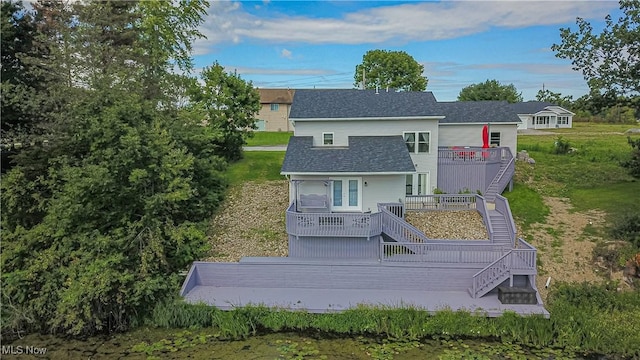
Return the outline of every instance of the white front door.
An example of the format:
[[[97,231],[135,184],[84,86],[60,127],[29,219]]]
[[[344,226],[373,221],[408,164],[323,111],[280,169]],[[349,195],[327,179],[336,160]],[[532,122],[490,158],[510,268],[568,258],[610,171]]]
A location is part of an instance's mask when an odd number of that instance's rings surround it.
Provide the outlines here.
[[[332,189],[332,211],[361,211],[362,207],[362,188],[361,184],[362,180],[361,178],[334,178],[331,183]]]

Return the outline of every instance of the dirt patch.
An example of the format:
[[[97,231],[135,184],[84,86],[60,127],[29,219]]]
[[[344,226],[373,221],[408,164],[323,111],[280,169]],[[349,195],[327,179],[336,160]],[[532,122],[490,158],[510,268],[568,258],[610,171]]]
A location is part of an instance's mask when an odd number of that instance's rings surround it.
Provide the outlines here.
[[[555,281],[578,282],[603,282],[602,271],[595,266],[593,260],[593,250],[597,242],[602,239],[590,230],[603,227],[605,215],[602,211],[591,210],[586,212],[574,212],[569,199],[565,198],[545,197],[543,202],[549,207],[550,211],[545,224],[535,224],[527,231],[526,235],[519,234],[537,248],[539,261],[537,285],[543,299],[546,300],[548,290],[544,288],[548,277],[552,277],[551,288]]]
[[[288,184],[286,180],[259,182],[247,182],[242,185],[231,189],[220,210],[213,220],[210,242],[212,247],[211,256],[205,261],[226,262],[232,262],[239,261],[242,256],[288,256],[288,238],[285,225],[285,211],[288,205]]]
[[[488,239],[488,235],[481,215],[476,210],[466,211],[435,211],[407,212],[405,220],[420,230],[431,239],[448,239],[471,240],[477,240]]]

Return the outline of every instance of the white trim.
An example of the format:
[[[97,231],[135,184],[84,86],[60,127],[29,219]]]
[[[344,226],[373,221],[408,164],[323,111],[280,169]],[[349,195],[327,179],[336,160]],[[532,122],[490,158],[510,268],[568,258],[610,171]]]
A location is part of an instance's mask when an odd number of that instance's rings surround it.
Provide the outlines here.
[[[362,183],[363,185],[362,177],[330,177],[329,179],[331,183],[331,202],[330,207],[331,211],[354,211],[361,212],[363,207],[363,196]],[[356,179],[357,183],[357,206],[349,206],[349,182]],[[341,206],[334,206],[334,181],[342,181],[342,192],[341,196],[342,204]]]
[[[409,153],[412,154],[416,155],[423,154],[430,154],[432,153],[431,149],[432,141],[431,131],[426,131],[416,130],[414,131],[410,130],[408,131],[403,131],[402,134],[403,141],[405,142],[405,147],[406,145],[405,134],[407,133],[411,133],[415,135],[415,144],[414,151]],[[419,147],[419,133],[428,133],[428,151],[426,152],[420,152],[418,151]]]
[[[437,120],[444,119],[446,116],[408,116],[404,117],[366,117],[344,118],[290,118],[290,120],[294,122],[299,121],[344,121],[359,120],[364,121],[383,120]]]
[[[335,144],[335,139],[334,132],[322,132],[321,145],[322,146],[334,146]],[[326,134],[330,134],[331,136],[331,144],[325,144],[324,141],[325,140],[324,138]]]
[[[308,176],[339,176],[362,175],[373,175],[371,176],[380,175],[400,175],[415,174],[417,171],[408,171],[404,172],[346,172],[342,173],[332,172],[281,172],[280,175],[291,176],[301,176],[299,175]]]

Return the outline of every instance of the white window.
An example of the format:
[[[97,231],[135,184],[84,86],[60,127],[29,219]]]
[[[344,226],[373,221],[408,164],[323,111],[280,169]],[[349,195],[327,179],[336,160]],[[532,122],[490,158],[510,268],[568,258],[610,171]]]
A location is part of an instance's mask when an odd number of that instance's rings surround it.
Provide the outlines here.
[[[501,134],[500,132],[491,132],[490,135],[490,145],[500,146]]]
[[[403,136],[409,152],[412,153],[430,153],[430,132],[403,132]]]
[[[536,116],[535,119],[535,125],[548,125],[550,120],[550,117],[548,116]]]
[[[406,175],[406,195],[413,195],[413,175]]]
[[[332,180],[331,184],[332,188],[332,210],[337,211],[360,211],[362,207],[361,203],[362,201],[362,197],[361,178],[337,178]]]
[[[271,106],[271,111],[278,111],[279,109],[279,104],[273,104],[269,105]]]
[[[557,124],[562,125],[568,125],[569,121],[569,117],[567,116],[559,116],[558,119]]]
[[[429,188],[428,190],[429,184],[429,173],[419,173],[418,176],[418,195],[425,195],[429,193]]]
[[[332,133],[324,132],[326,133],[322,133],[323,141],[323,145],[333,145],[334,143],[334,133]]]

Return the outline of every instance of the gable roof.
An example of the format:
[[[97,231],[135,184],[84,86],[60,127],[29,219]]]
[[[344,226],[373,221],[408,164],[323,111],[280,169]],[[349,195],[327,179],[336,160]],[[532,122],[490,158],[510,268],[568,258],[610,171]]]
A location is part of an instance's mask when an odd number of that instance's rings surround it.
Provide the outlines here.
[[[260,96],[260,104],[269,104],[273,103],[282,104],[292,104],[295,90],[291,89],[258,89]]]
[[[400,92],[380,90],[336,89],[301,89],[296,91],[289,118],[293,120],[316,119],[345,119],[368,118],[394,118],[442,116],[438,111],[436,99],[431,92]]]
[[[505,101],[458,101],[454,102],[438,102],[439,111],[446,117],[438,122],[444,124],[469,123],[518,123],[522,121],[513,110],[509,103]]]
[[[545,108],[549,106],[553,106],[554,104],[549,102],[533,101],[528,101],[526,102],[522,102],[510,104],[511,108],[518,114],[534,114],[545,109]]]
[[[323,146],[313,147],[313,136],[291,136],[281,170],[281,174],[316,173],[414,173],[415,168],[402,136],[349,136],[349,147]]]

